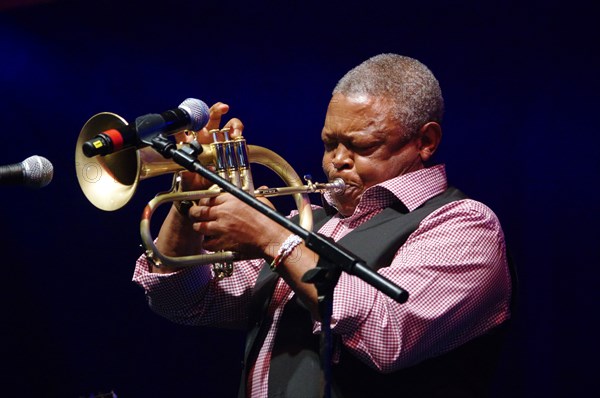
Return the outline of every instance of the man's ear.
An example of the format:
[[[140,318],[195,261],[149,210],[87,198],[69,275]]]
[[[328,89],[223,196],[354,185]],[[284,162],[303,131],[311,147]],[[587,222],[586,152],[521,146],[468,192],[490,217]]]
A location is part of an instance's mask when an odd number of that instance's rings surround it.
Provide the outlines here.
[[[423,125],[419,131],[419,152],[423,163],[429,161],[437,149],[441,141],[442,135],[442,130],[440,125],[436,122],[429,122]]]

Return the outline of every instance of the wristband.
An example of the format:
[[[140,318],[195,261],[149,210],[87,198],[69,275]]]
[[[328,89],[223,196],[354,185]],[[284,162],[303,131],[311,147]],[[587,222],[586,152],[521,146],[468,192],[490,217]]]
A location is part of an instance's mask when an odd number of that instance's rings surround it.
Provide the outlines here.
[[[302,239],[297,235],[291,234],[282,244],[279,250],[277,255],[270,264],[270,268],[272,271],[276,271],[277,266],[286,258],[291,254],[295,247],[302,243]]]

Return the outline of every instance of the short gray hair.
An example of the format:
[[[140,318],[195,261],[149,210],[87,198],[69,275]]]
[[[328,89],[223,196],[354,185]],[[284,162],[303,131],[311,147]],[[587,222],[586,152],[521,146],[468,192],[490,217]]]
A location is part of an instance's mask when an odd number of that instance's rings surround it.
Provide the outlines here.
[[[365,61],[351,70],[339,80],[332,93],[346,96],[357,95],[366,95],[374,97],[382,97],[393,102],[392,116],[405,130],[408,137],[412,137],[425,124],[432,121],[441,123],[444,110],[444,103],[439,83],[431,71],[423,64],[417,60],[412,58],[395,54],[380,54]]]

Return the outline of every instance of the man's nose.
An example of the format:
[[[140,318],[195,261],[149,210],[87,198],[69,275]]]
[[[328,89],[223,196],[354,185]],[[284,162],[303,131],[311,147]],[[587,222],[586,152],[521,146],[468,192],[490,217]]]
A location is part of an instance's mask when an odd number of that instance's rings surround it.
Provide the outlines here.
[[[334,155],[332,158],[331,162],[333,166],[336,170],[350,169],[353,167],[353,163],[352,152],[347,149],[343,144],[339,144],[335,150]]]

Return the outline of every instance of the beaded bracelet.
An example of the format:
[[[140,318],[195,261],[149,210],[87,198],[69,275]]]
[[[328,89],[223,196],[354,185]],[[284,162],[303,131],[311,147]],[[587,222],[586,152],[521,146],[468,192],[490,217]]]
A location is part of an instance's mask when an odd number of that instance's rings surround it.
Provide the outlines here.
[[[270,265],[270,270],[275,271],[277,267],[283,260],[289,256],[295,247],[302,243],[302,239],[298,235],[292,234],[282,243],[279,250],[277,256],[273,260]]]

